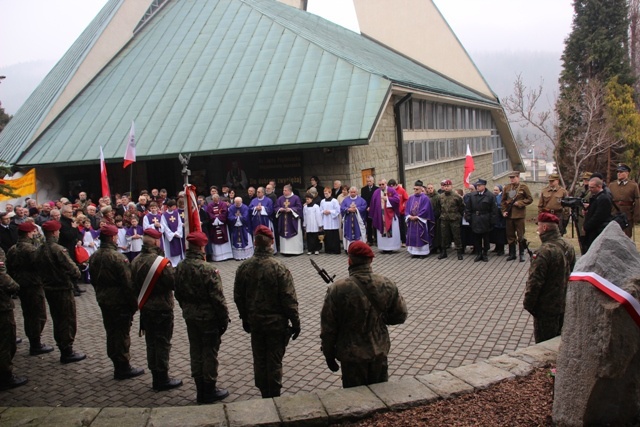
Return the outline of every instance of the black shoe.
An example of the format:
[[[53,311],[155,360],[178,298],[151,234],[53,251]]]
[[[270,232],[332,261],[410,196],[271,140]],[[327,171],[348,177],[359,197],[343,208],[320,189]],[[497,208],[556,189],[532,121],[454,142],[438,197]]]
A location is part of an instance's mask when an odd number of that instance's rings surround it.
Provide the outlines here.
[[[30,348],[29,354],[33,356],[52,352],[54,350],[53,347],[42,343],[37,343],[39,344],[33,345]]]
[[[521,252],[519,254],[519,262],[525,262],[524,254],[525,253]]]
[[[202,386],[202,398],[200,403],[206,404],[210,404],[223,399],[229,396],[229,392],[225,389],[221,389],[216,387],[216,382],[209,382],[203,381]]]
[[[170,378],[167,371],[152,371],[153,381],[152,386],[153,390],[160,391],[164,391],[179,387],[183,384],[182,380],[178,379]]]
[[[80,361],[86,359],[86,355],[82,353],[80,353],[74,352],[71,348],[71,350],[66,352],[62,352],[60,359],[60,362],[64,364],[72,363]]]
[[[457,256],[458,260],[463,260],[463,250],[461,250],[457,252]]]
[[[7,390],[21,386],[28,382],[28,378],[16,376],[11,373],[7,373],[9,374],[4,374],[2,380],[0,380],[0,391]]]
[[[504,256],[505,254],[504,250],[499,250],[501,251],[497,251],[496,254],[498,256]]]
[[[140,368],[135,368],[127,364],[123,366],[114,370],[114,380],[123,380],[133,378],[144,374],[145,373],[144,369]]]
[[[443,259],[448,257],[446,249],[443,249],[437,259]]]
[[[474,260],[474,262],[478,262],[482,261],[482,254],[480,253],[478,253]]]

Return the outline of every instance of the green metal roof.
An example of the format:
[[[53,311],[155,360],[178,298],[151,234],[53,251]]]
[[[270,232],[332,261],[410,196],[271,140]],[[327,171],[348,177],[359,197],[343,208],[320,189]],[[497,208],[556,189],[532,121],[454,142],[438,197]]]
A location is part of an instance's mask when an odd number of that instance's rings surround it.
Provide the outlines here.
[[[173,156],[180,152],[205,154],[367,143],[393,83],[495,105],[495,100],[483,97],[366,38],[309,13],[284,5],[274,0],[172,0],[154,14],[133,39],[70,105],[16,163],[25,166],[97,162],[101,144],[107,159],[122,159],[131,121],[135,119],[138,160]]]

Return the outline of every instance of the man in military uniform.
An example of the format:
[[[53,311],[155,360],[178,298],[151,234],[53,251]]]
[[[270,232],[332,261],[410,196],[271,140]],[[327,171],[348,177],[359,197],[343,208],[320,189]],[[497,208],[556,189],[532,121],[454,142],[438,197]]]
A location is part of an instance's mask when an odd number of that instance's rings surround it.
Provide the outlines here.
[[[289,339],[295,340],[301,332],[297,298],[291,273],[283,264],[274,257],[272,247],[274,239],[273,234],[267,227],[261,225],[256,228],[254,241],[255,247],[254,256],[241,264],[236,273],[234,288],[234,299],[245,331],[251,335],[255,380],[255,384],[260,390],[263,398],[280,396],[282,384],[282,362]]]
[[[30,343],[30,355],[37,355],[52,352],[54,348],[41,342],[41,335],[47,320],[45,297],[43,286],[36,270],[36,248],[33,243],[34,236],[37,232],[36,225],[32,222],[24,222],[18,226],[18,242],[7,252],[7,272],[17,281],[21,284],[19,293],[24,320],[24,329]]]
[[[0,247],[0,391],[17,387],[26,384],[29,380],[25,377],[20,377],[13,374],[13,368],[12,361],[17,349],[16,332],[16,324],[13,310],[15,306],[11,296],[19,291],[20,287],[7,273],[5,265],[5,252]]]
[[[465,216],[470,223],[471,229],[474,235],[476,256],[474,263],[479,261],[488,262],[488,252],[490,248],[490,234],[496,220],[497,211],[497,207],[494,194],[486,190],[487,181],[483,179],[478,179],[474,185],[477,190],[469,195],[465,211]]]
[[[349,246],[349,278],[339,280],[328,287],[321,314],[321,333],[322,351],[329,369],[335,373],[340,368],[336,359],[342,363],[342,385],[346,388],[388,381],[388,362],[387,358],[390,348],[390,339],[386,325],[404,324],[408,314],[406,305],[397,287],[390,279],[372,272],[373,251],[364,243],[358,240]]]
[[[132,281],[130,264],[126,256],[117,251],[118,228],[111,225],[104,225],[100,230],[100,248],[89,258],[89,270],[92,283],[95,289],[96,299],[101,309],[106,336],[107,354],[114,364],[114,379],[121,380],[132,378],[144,374],[144,370],[140,368],[135,368],[130,365],[130,332],[133,316],[137,310],[138,304]]]
[[[61,353],[60,362],[66,364],[80,361],[86,358],[86,354],[74,352],[73,347],[77,328],[76,307],[74,297],[74,286],[81,275],[79,269],[68,253],[66,249],[57,243],[61,226],[60,222],[53,220],[45,222],[42,226],[45,235],[46,243],[37,248],[35,259],[38,267],[39,278],[43,286],[53,324],[53,336]]]
[[[523,306],[534,318],[534,338],[536,343],[548,340],[560,335],[563,323],[567,283],[576,261],[575,252],[571,244],[563,239],[559,231],[559,218],[551,213],[541,213],[538,217],[538,232],[543,245],[536,252],[532,259],[524,297]]]
[[[443,192],[439,195],[440,201],[440,216],[442,244],[441,252],[437,259],[447,258],[447,250],[450,248],[452,239],[455,244],[458,260],[463,260],[463,250],[461,238],[461,232],[460,228],[462,216],[465,208],[463,198],[452,189],[452,181],[449,179],[442,181]]]
[[[506,227],[507,241],[509,248],[509,254],[506,260],[511,261],[516,259],[516,242],[518,243],[519,249],[519,258],[520,262],[524,262],[525,241],[525,228],[526,206],[532,203],[533,199],[530,191],[527,185],[520,182],[520,172],[514,171],[509,174],[510,183],[504,186],[501,207],[503,217],[506,218]]]
[[[575,227],[578,238],[581,254],[586,253],[585,244],[585,232],[583,228],[584,226],[585,213],[584,209],[577,209],[576,215],[573,219],[575,220]],[[579,198],[587,203],[591,196],[591,192],[589,190],[589,181],[593,173],[589,172],[584,172],[581,176],[582,182],[582,186],[576,186],[573,196]]]
[[[131,263],[132,278],[135,290],[138,294],[138,307],[140,311],[140,328],[144,331],[147,350],[147,359],[148,367],[152,373],[152,388],[157,391],[163,391],[182,386],[182,380],[170,378],[168,374],[170,353],[174,322],[174,305],[173,292],[175,284],[175,277],[173,268],[165,257],[160,245],[162,233],[154,228],[146,228],[142,239],[143,243],[141,252]]]
[[[208,241],[207,236],[201,232],[192,232],[187,235],[188,247],[184,259],[178,266],[176,272],[176,284],[175,295],[180,304],[186,325],[189,339],[191,366],[191,374],[196,384],[198,403],[211,403],[223,399],[230,394],[227,390],[216,387],[218,378],[218,353],[221,342],[221,337],[226,331],[229,321],[229,316],[220,276],[218,270],[214,268],[212,264],[206,262],[204,249]]]
[[[549,185],[541,190],[540,199],[538,205],[538,214],[545,212],[550,213],[557,216],[560,221],[559,228],[562,235],[566,234],[566,224],[568,223],[569,215],[568,209],[563,207],[561,203],[561,199],[569,196],[568,191],[563,187],[559,183],[560,176],[556,172],[548,176]]]
[[[624,164],[619,164],[617,168],[617,180],[613,181],[608,185],[613,198],[613,202],[621,212],[626,214],[629,225],[623,230],[628,237],[632,237],[633,226],[640,221],[640,190],[638,184],[633,181],[629,180],[630,167]],[[615,206],[612,211],[613,216],[618,212]]]

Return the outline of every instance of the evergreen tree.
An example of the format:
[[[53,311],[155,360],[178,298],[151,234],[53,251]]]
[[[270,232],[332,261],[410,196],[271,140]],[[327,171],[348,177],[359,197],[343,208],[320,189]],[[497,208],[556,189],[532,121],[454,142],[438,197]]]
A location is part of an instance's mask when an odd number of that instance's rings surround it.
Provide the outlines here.
[[[2,108],[0,103],[0,132],[3,130],[7,123],[11,120],[12,116],[6,114],[4,108]]]

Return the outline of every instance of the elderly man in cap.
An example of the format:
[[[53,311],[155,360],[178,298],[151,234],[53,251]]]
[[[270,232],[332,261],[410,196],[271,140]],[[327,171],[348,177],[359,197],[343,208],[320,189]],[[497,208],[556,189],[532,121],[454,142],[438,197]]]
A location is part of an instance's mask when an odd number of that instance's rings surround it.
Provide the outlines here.
[[[133,285],[131,275],[131,269],[128,258],[117,250],[118,228],[112,225],[104,225],[100,230],[100,248],[89,258],[89,269],[91,281],[95,288],[96,298],[101,310],[107,341],[107,355],[112,360],[114,367],[114,379],[121,380],[132,378],[143,374],[144,370],[140,368],[135,368],[130,365],[130,330],[133,317],[138,308],[137,297]]]
[[[289,339],[295,340],[301,332],[297,298],[291,273],[287,267],[273,256],[274,237],[272,231],[261,224],[254,232],[254,256],[241,264],[236,273],[234,287],[234,298],[245,332],[250,333],[254,367],[255,384],[260,390],[263,398],[278,397],[281,393],[283,369],[282,362]]]
[[[46,221],[42,226],[46,241],[44,245],[37,248],[35,259],[40,280],[43,285],[53,324],[53,335],[61,354],[60,361],[65,364],[80,361],[86,358],[85,354],[74,352],[73,348],[77,327],[76,308],[73,291],[74,287],[81,275],[76,263],[72,260],[65,248],[58,244],[61,225],[59,221]]]
[[[563,323],[567,283],[576,261],[575,252],[572,245],[562,238],[559,229],[559,218],[552,214],[543,212],[538,215],[538,225],[537,230],[542,243],[541,247],[537,250],[531,261],[524,297],[523,306],[534,318],[534,338],[536,343],[548,340],[560,335]]]
[[[26,222],[18,225],[18,242],[8,251],[6,264],[8,273],[21,284],[19,293],[24,320],[24,329],[30,344],[30,355],[37,355],[52,352],[54,348],[41,342],[41,336],[47,319],[45,297],[43,285],[34,266],[36,266],[36,248],[34,244],[34,236],[38,233],[36,225],[32,222]]]
[[[475,239],[475,245],[476,257],[473,262],[488,262],[488,252],[490,248],[490,237],[492,228],[495,224],[498,211],[494,194],[486,189],[487,180],[479,179],[475,183],[476,191],[470,194],[467,201],[465,209],[465,216],[469,222]]]
[[[558,173],[553,173],[548,176],[549,185],[542,189],[538,206],[538,214],[546,212],[557,216],[560,221],[559,227],[562,235],[566,234],[566,225],[568,224],[569,214],[569,210],[561,205],[561,200],[569,195],[568,191],[559,184],[560,177]]]
[[[321,313],[321,348],[329,369],[335,373],[340,367],[336,360],[342,363],[342,385],[346,388],[388,381],[388,362],[387,358],[390,348],[390,338],[386,325],[395,325],[404,323],[408,314],[406,305],[397,287],[390,279],[372,272],[373,251],[364,243],[357,240],[349,246],[349,278],[339,280],[328,287]]]
[[[142,239],[143,246],[139,255],[132,261],[131,266],[132,277],[135,289],[138,294],[138,307],[140,311],[140,329],[144,331],[147,350],[147,364],[153,375],[152,388],[157,391],[163,391],[182,386],[182,380],[170,378],[168,374],[170,353],[174,322],[174,302],[173,293],[175,286],[175,276],[174,271],[160,246],[162,233],[152,227],[145,230]]]
[[[617,173],[617,179],[609,183],[609,188],[613,198],[614,205],[612,214],[616,214],[618,210],[626,214],[629,225],[623,230],[628,237],[632,237],[632,233],[634,225],[640,222],[640,190],[637,183],[629,179],[630,167],[625,164],[619,164],[616,169]]]
[[[453,191],[451,179],[442,181],[443,191],[439,196],[440,202],[440,211],[442,246],[438,259],[442,259],[447,258],[447,250],[450,248],[452,240],[455,244],[458,260],[463,260],[463,250],[461,236],[461,228],[460,230],[462,216],[465,208],[463,198],[457,192]]]
[[[504,186],[501,207],[502,214],[506,221],[507,242],[509,247],[509,254],[506,260],[511,261],[516,259],[516,243],[518,243],[519,248],[519,261],[524,263],[524,253],[526,245],[525,240],[525,229],[526,207],[534,201],[527,185],[520,182],[520,172],[516,171],[512,171],[509,175],[510,183]]]
[[[229,321],[229,316],[219,271],[211,264],[206,262],[205,247],[208,242],[207,236],[201,232],[192,232],[187,235],[188,248],[184,259],[178,266],[176,272],[176,284],[175,295],[180,304],[187,329],[190,347],[191,373],[197,388],[197,402],[207,404],[223,399],[229,395],[228,390],[217,388],[218,372],[218,354],[222,336],[226,331]]]

